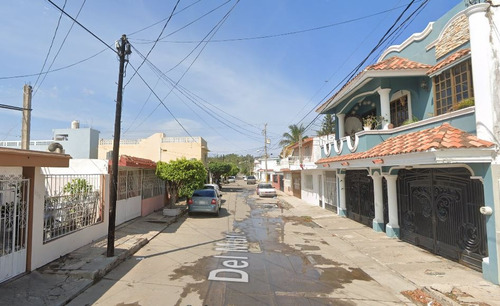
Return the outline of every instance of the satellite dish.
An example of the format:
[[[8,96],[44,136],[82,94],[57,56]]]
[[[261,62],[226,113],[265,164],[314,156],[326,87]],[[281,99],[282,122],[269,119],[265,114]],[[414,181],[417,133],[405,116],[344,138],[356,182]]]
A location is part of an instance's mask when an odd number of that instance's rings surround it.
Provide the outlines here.
[[[362,123],[361,119],[356,116],[350,116],[346,118],[345,117],[345,122],[344,126],[345,134],[344,136],[351,136],[358,132],[362,130]]]

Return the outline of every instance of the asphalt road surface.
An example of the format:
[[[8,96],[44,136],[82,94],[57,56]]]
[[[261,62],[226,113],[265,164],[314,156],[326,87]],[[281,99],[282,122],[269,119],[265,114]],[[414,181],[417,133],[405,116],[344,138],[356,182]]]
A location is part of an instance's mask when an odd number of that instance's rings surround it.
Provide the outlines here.
[[[202,214],[184,217],[157,236],[133,256],[121,264],[101,280],[72,301],[69,305],[400,305],[406,302],[400,295],[374,279],[347,259],[345,248],[340,249],[331,243],[331,235],[323,231],[306,216],[286,216],[282,213],[289,208],[277,198],[258,198],[255,192],[255,185],[248,185],[241,180],[223,186],[223,208],[219,218]]]

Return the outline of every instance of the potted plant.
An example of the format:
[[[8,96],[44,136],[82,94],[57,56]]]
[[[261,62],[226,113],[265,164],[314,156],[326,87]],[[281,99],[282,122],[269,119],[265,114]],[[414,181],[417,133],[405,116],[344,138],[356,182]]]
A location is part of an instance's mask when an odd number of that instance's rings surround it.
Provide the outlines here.
[[[381,124],[382,122],[383,116],[369,115],[363,118],[363,129],[366,130],[370,130],[373,128],[375,128]]]

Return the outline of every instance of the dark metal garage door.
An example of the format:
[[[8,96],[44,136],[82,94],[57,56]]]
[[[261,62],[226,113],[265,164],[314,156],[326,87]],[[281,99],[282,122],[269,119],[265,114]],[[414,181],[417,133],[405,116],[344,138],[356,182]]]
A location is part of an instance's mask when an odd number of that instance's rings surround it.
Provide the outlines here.
[[[400,215],[401,239],[451,259],[456,260],[477,270],[481,270],[482,258],[487,256],[486,230],[484,216],[480,214],[479,209],[484,203],[483,184],[478,180],[471,180],[469,171],[464,168],[451,168],[447,169],[422,169],[400,170],[398,177]]]
[[[352,219],[366,225],[371,227],[373,222],[374,214],[373,180],[368,175],[368,171],[364,170],[354,170],[346,172],[345,180],[346,192],[346,200],[347,216]]]

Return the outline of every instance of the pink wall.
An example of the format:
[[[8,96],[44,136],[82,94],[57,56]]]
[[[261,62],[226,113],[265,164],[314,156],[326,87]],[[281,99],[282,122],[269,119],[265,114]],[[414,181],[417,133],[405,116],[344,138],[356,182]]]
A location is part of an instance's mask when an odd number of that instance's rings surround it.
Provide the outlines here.
[[[160,195],[158,196],[146,199],[142,199],[141,206],[141,216],[145,216],[164,207],[164,200],[165,196],[164,195]]]

